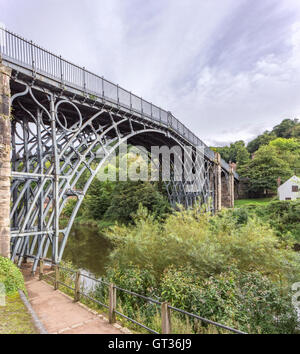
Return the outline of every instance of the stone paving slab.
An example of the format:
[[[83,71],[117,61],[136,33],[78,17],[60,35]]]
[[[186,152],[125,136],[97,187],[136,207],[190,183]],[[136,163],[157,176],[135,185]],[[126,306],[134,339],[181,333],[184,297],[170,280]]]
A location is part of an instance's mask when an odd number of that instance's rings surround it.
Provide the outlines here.
[[[117,325],[111,325],[102,315],[98,315],[94,312],[85,308],[82,304],[76,303],[68,296],[59,291],[55,291],[52,286],[43,281],[39,281],[36,277],[31,277],[26,276],[25,284],[28,292],[29,300],[34,310],[47,331],[49,334],[124,334],[124,331]]]

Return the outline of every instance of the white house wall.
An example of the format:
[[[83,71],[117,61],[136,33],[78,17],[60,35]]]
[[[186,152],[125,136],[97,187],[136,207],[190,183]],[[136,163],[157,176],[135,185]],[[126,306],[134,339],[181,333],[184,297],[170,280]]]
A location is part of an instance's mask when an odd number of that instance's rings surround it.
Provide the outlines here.
[[[291,178],[283,184],[278,188],[278,192],[279,200],[286,200],[286,198],[291,198],[291,200],[295,200],[299,198],[300,198],[300,178],[294,176]],[[295,186],[296,184],[299,188],[299,191],[297,192],[292,192],[292,186]]]

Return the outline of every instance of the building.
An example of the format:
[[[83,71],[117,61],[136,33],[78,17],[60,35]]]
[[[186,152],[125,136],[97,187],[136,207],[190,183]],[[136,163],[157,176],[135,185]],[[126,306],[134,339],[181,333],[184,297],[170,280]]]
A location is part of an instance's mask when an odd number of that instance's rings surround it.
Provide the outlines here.
[[[284,183],[278,187],[278,194],[279,200],[293,200],[300,199],[300,178],[296,176],[293,176],[288,180]]]

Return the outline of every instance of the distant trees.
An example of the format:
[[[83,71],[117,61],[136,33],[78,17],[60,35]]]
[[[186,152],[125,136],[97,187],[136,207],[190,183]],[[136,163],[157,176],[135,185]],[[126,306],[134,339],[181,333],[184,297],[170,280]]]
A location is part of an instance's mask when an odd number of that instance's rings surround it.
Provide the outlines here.
[[[237,163],[237,171],[241,177],[247,177],[249,180],[249,191],[260,194],[266,191],[275,191],[277,186],[277,180],[279,176],[283,181],[300,170],[300,123],[298,119],[285,119],[270,131],[266,131],[248,143],[246,148],[244,141],[239,140],[227,146],[214,148],[213,149],[221,154],[222,158],[229,162],[231,161]]]
[[[247,148],[247,149],[251,154],[258,150],[262,145],[266,145],[271,141],[276,138],[276,137],[275,133],[271,133],[267,131],[264,132],[264,133],[260,135],[256,138],[248,143]]]
[[[244,176],[249,178],[249,190],[252,192],[258,192],[271,191],[276,190],[277,184],[277,180],[279,176],[283,179],[289,178],[293,173],[291,168],[289,162],[284,159],[282,159],[276,147],[269,144],[261,146],[255,154],[254,158],[248,163],[243,172]]]
[[[158,189],[157,185],[149,182],[133,181],[129,181],[125,182],[117,182],[113,192],[110,196],[109,205],[104,215],[104,218],[126,224],[132,220],[132,215],[137,212],[140,204],[147,208],[156,218],[163,218],[170,210],[170,206],[167,199]]]
[[[243,140],[240,140],[236,142],[229,145],[231,146],[219,147],[213,148],[214,151],[219,152],[224,160],[228,162],[233,162],[238,164],[238,168],[239,168],[244,165],[250,161],[250,154],[247,149]]]
[[[267,145],[271,141],[279,137],[288,139],[289,138],[300,138],[300,123],[298,119],[284,119],[280,124],[275,126],[270,132],[266,131],[262,134],[248,143],[247,149],[251,154],[258,150],[261,145]]]
[[[255,192],[260,192],[267,190],[275,191],[277,187],[277,180],[279,176],[284,181],[293,175],[299,169],[300,172],[300,140],[295,138],[277,138],[262,146],[254,153],[253,159],[243,168],[243,176],[248,177],[250,185],[250,191]]]
[[[278,137],[287,138],[296,137],[299,131],[300,123],[298,119],[292,119],[294,120],[288,119],[284,119],[280,124],[274,127],[272,132]],[[300,135],[298,136],[299,138],[300,136]]]

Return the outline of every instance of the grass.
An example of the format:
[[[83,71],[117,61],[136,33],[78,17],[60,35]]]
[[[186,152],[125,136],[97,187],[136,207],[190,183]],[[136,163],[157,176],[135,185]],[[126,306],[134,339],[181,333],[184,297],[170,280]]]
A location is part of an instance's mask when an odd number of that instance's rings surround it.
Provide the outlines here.
[[[246,205],[263,205],[267,204],[275,199],[273,198],[275,197],[270,197],[268,198],[249,199],[245,199],[235,200],[234,206],[236,207],[240,207]]]
[[[0,306],[0,334],[36,334],[38,333],[32,321],[31,317],[21,299],[18,293],[13,294],[15,295],[10,295],[6,296],[6,306]]]

